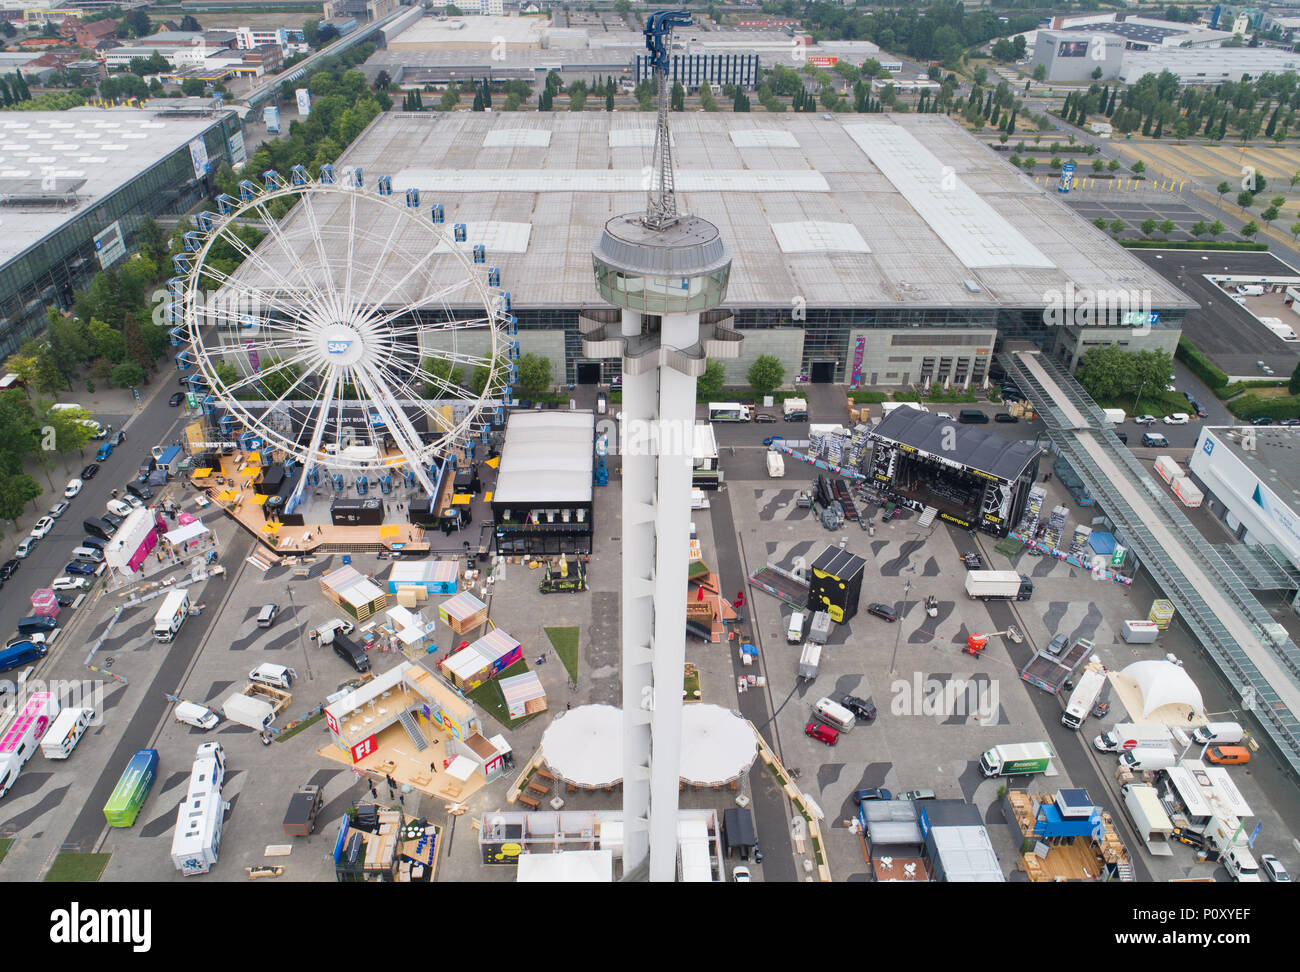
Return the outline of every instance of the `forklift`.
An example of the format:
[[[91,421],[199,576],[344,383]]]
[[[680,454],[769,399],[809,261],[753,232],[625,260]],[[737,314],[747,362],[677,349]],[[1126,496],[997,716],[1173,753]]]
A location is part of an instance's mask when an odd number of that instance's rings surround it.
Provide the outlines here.
[[[575,593],[587,590],[585,564],[585,558],[575,555],[573,570],[569,568],[568,559],[562,553],[555,568],[548,560],[544,566],[544,572],[539,585],[539,593],[546,594],[557,592]]]

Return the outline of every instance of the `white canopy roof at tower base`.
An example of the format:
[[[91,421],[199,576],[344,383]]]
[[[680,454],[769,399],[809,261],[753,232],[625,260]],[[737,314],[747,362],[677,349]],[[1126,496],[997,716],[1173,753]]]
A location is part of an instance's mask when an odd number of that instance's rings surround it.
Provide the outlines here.
[[[1036,309],[1071,282],[1077,291],[1149,292],[1151,309],[1192,308],[1195,304],[1064,204],[1052,187],[1043,188],[945,117],[930,115],[791,114],[675,113],[672,118],[679,209],[714,223],[733,252],[727,307],[788,307],[796,295],[810,307]],[[606,307],[595,289],[590,251],[609,218],[645,209],[642,169],[650,162],[654,116],[639,112],[529,113],[428,112],[381,114],[334,165],[337,173],[361,167],[366,185],[390,175],[394,197],[416,187],[425,216],[434,202],[444,207],[444,231],[465,223],[467,249],[481,243],[517,308]],[[396,294],[393,302],[405,304],[419,295]],[[503,245],[502,226],[511,227],[510,246]],[[240,274],[260,272],[249,261]]]
[[[1198,714],[1205,709],[1200,691],[1182,666],[1166,660],[1143,660],[1127,666],[1120,674],[1134,682],[1142,697],[1142,717],[1146,718],[1165,705],[1186,706]]]
[[[541,746],[547,765],[566,782],[589,788],[613,786],[622,780],[623,711],[613,706],[596,704],[583,706],[558,714],[543,734]],[[755,736],[748,722],[728,710],[709,704],[695,702],[684,705],[682,718],[681,779],[695,785],[720,785],[736,778],[750,766],[757,752]]]

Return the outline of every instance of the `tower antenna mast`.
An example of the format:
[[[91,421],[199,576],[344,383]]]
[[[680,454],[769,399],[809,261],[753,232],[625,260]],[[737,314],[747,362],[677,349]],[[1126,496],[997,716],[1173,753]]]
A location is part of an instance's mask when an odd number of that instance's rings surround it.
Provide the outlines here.
[[[672,151],[668,122],[669,102],[668,82],[671,51],[671,35],[673,28],[692,26],[690,13],[682,11],[660,11],[651,14],[647,19],[644,33],[657,90],[658,108],[650,185],[648,189],[647,206],[643,222],[648,229],[666,229],[679,221],[675,196]]]

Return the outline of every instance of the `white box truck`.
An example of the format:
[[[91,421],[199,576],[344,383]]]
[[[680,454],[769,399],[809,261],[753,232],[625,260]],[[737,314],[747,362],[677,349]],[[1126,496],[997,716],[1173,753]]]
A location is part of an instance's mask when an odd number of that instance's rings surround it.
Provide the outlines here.
[[[187,876],[205,873],[217,862],[224,816],[227,806],[221,794],[224,777],[224,751],[218,742],[209,742],[199,746],[192,770],[186,797],[179,806],[171,851],[172,862],[182,874]]]
[[[62,709],[50,725],[41,741],[41,750],[46,759],[67,759],[95,716],[94,708],[81,707]]]
[[[1171,486],[1174,494],[1184,506],[1191,508],[1198,508],[1203,504],[1204,494],[1187,475],[1174,480]]]
[[[172,642],[183,626],[189,614],[190,602],[188,590],[182,589],[168,592],[154,617],[154,636],[157,641],[165,643]]]
[[[55,696],[48,692],[37,692],[32,694],[21,710],[8,725],[0,739],[0,797],[4,796],[15,782],[26,763],[35,752],[40,741],[60,709],[60,704]]]
[[[1126,414],[1123,409],[1109,408],[1104,408],[1102,411],[1107,421],[1116,426],[1123,424],[1126,419]]]
[[[1121,628],[1121,637],[1125,643],[1134,644],[1151,644],[1157,641],[1160,629],[1156,623],[1148,620],[1123,620]]]
[[[805,398],[789,398],[784,400],[782,404],[784,422],[802,422],[808,420],[808,406]]]
[[[1121,789],[1126,810],[1139,838],[1153,856],[1173,856],[1173,849],[1169,841],[1175,829],[1160,801],[1155,788],[1144,784],[1125,784]]]
[[[222,705],[222,711],[225,717],[231,721],[261,732],[268,728],[274,721],[275,713],[274,707],[268,702],[239,693],[229,696]]]
[[[1006,600],[1028,600],[1033,594],[1033,583],[1029,578],[1014,571],[971,570],[966,573],[965,587],[968,597],[972,599],[987,600],[999,599]]]
[[[1067,707],[1060,720],[1062,725],[1075,731],[1080,728],[1095,704],[1106,682],[1106,673],[1102,670],[1093,669],[1084,672],[1068,701]]]
[[[1171,741],[1162,746],[1154,747],[1141,747],[1121,752],[1119,756],[1119,763],[1133,772],[1146,772],[1169,768],[1177,764],[1177,757]]]
[[[766,459],[767,471],[770,478],[779,478],[783,477],[785,473],[783,455],[774,449],[770,449],[766,454]]]
[[[803,646],[798,665],[798,678],[807,681],[813,681],[817,675],[822,646],[813,642],[808,642]]]
[[[1046,742],[1035,742],[1020,744],[1010,744],[997,746],[982,754],[979,762],[980,770],[985,777],[1046,773],[1050,771],[1054,754]]]
[[[1128,749],[1146,748],[1170,745],[1172,735],[1168,726],[1157,724],[1145,724],[1119,723],[1110,730],[1095,737],[1093,744],[1096,749],[1102,752],[1116,752]]]
[[[708,417],[710,422],[747,422],[752,420],[752,410],[750,406],[737,403],[708,403]]]

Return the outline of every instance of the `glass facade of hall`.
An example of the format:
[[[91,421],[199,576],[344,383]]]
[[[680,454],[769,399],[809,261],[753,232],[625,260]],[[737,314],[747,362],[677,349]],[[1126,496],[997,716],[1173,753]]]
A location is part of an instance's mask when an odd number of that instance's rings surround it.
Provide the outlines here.
[[[0,268],[0,358],[13,353],[24,341],[44,330],[50,305],[65,311],[71,307],[75,291],[87,288],[100,268],[92,238],[117,220],[120,224],[128,253],[132,251],[139,226],[146,217],[174,216],[187,212],[212,191],[206,180],[195,179],[189,146],[185,144],[110,194],[96,200],[36,244]],[[240,126],[234,114],[216,119],[203,135],[213,173],[224,162],[231,161],[229,138]]]
[[[729,325],[742,332],[771,328],[801,327],[805,331],[800,373],[811,374],[813,363],[834,363],[834,383],[849,383],[852,358],[852,331],[875,328],[897,330],[908,328],[995,328],[999,333],[999,344],[1007,339],[1029,341],[1050,354],[1055,349],[1060,328],[1044,323],[1042,308],[1008,309],[808,308],[802,321],[791,320],[790,307],[732,309],[733,319]],[[565,338],[565,384],[578,382],[577,365],[584,361],[578,309],[530,309],[515,307],[519,330],[562,330]],[[1186,313],[1180,310],[1161,310],[1157,329],[1180,329]],[[618,359],[602,361],[602,380],[607,381],[621,373]],[[983,376],[971,374],[971,381],[981,381]],[[948,373],[939,361],[935,368]]]
[[[758,54],[673,54],[671,60],[670,81],[680,83],[688,90],[697,89],[706,82],[713,86],[732,85],[749,89],[756,85],[760,66]],[[638,55],[635,64],[635,82],[652,79],[653,71],[650,58],[646,55]]]

